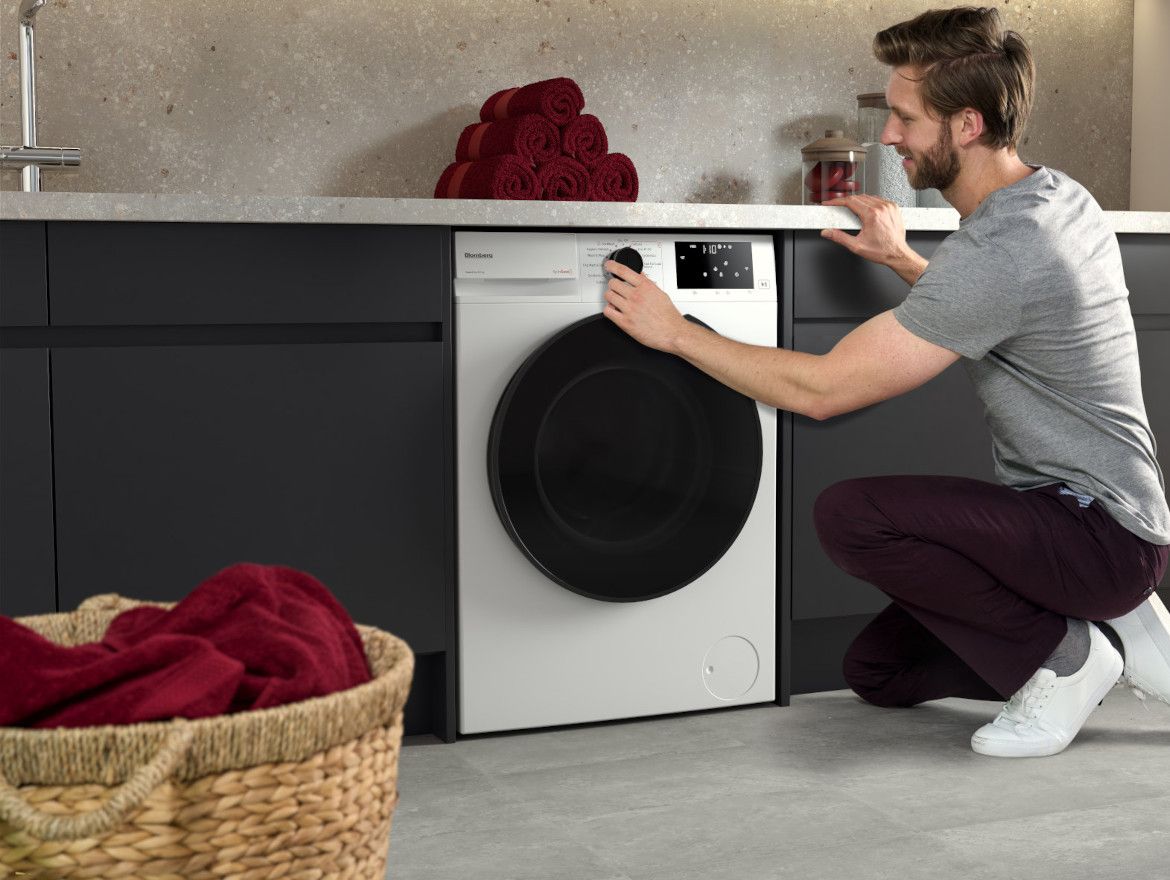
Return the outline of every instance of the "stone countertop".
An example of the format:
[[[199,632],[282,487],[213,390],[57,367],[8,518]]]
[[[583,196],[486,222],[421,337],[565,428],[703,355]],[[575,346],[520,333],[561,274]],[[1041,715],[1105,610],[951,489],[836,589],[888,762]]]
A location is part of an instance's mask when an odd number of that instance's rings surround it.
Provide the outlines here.
[[[311,196],[236,196],[189,194],[39,192],[0,191],[0,220],[123,221],[140,222],[331,223],[409,225],[646,228],[774,230],[782,229],[861,228],[857,218],[845,207],[749,204],[631,203],[323,197]],[[1170,233],[1170,212],[1106,211],[1118,233]],[[908,231],[958,229],[958,213],[950,208],[903,208],[903,218]]]

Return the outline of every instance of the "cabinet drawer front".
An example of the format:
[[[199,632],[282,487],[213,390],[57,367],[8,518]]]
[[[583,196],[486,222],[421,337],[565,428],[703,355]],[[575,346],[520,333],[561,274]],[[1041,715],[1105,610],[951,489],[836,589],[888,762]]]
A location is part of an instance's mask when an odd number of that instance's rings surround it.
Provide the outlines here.
[[[814,231],[796,231],[795,236],[794,261],[794,318],[870,317],[897,305],[908,295],[909,287],[891,270],[854,255],[841,246],[823,239]],[[1170,315],[1170,297],[1167,293],[1167,280],[1170,276],[1170,235],[1118,234],[1132,314]],[[908,233],[908,243],[928,261],[948,232],[929,233]]]
[[[894,307],[905,299],[910,288],[894,271],[855,255],[842,246],[821,238],[819,232],[802,230],[795,233],[794,258],[794,318],[867,318]],[[944,232],[909,233],[907,240],[911,247],[928,260],[948,233]]]
[[[53,283],[50,321],[56,326],[199,325],[303,323],[441,322],[444,290],[448,282],[442,277],[444,228],[316,224],[54,223],[48,228],[48,262]]]
[[[45,224],[41,222],[19,221],[0,221],[0,326],[8,327],[31,326],[45,326],[47,322],[47,296],[45,242]]]
[[[1170,235],[1138,234],[1119,234],[1118,239],[1122,257],[1132,314],[1163,315],[1170,314]]]

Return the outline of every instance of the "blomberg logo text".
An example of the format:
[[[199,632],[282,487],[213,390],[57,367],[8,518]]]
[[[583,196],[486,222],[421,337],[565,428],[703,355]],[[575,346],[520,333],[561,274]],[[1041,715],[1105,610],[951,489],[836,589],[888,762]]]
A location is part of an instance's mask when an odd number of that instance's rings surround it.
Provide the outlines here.
[[[477,253],[465,252],[464,255],[465,258],[494,258],[494,253]]]

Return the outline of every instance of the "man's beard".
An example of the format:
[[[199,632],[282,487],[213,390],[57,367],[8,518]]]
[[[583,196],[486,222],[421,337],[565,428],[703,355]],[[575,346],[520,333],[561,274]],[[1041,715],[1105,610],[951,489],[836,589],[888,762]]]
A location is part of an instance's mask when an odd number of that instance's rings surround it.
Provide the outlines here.
[[[944,120],[938,140],[935,145],[918,158],[911,156],[914,161],[908,172],[908,177],[911,187],[916,190],[932,189],[945,190],[953,184],[961,169],[958,153],[953,148],[949,124]]]

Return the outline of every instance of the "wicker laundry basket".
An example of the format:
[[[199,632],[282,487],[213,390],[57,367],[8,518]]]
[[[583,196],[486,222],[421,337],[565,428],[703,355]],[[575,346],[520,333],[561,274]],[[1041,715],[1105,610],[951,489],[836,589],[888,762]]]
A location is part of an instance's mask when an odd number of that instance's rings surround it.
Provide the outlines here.
[[[397,801],[397,768],[405,704],[413,674],[414,656],[405,642],[389,633],[358,625],[373,679],[349,690],[278,707],[201,719],[81,728],[33,729],[0,726],[0,877],[204,880],[311,880],[384,877],[392,813]],[[143,603],[110,594],[88,598],[75,612],[17,619],[58,644],[72,645],[99,640],[114,615]]]

